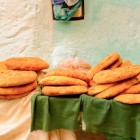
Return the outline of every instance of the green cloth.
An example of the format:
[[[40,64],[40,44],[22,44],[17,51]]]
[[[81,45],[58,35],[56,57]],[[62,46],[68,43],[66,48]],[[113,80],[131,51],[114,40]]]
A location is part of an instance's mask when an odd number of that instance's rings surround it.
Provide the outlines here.
[[[99,132],[105,132],[109,134],[116,134],[114,135],[125,137],[122,139],[116,138],[116,139],[117,140],[128,140],[126,138],[135,138],[138,140],[140,140],[140,106],[139,104],[131,105],[120,103],[114,100],[98,99],[100,98],[91,97],[87,95],[82,95],[83,109],[83,119],[86,125],[86,131]],[[109,140],[114,140],[115,139],[111,139],[111,135],[109,136],[108,134]]]
[[[41,130],[48,131],[58,129],[62,129],[60,128],[71,130],[75,130],[79,129],[79,125],[80,121],[79,120],[80,106],[79,97],[76,96],[76,97],[65,96],[61,97],[52,97],[40,95],[33,95],[31,101],[31,116],[32,120],[31,125],[31,131],[36,130]]]
[[[129,105],[117,102],[118,101],[112,100],[101,99],[82,94],[84,95],[78,96],[67,96],[55,97],[51,97],[40,95],[35,95],[32,97],[31,104],[31,117],[32,115],[31,131],[38,130],[43,130],[48,131],[58,129],[62,129],[60,128],[71,130],[76,130],[80,129],[80,125],[81,123],[79,118],[80,112],[83,112],[82,118],[86,126],[85,132],[86,131],[91,131],[95,133],[101,132],[105,134],[106,138],[109,140],[140,140],[140,106],[139,104],[135,105]]]

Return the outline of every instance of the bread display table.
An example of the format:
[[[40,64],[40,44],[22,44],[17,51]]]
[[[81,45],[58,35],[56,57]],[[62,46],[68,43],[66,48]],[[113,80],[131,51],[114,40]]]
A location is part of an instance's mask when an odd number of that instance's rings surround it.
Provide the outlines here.
[[[85,127],[84,131],[100,132],[104,133],[106,137],[110,140],[135,140],[135,139],[139,140],[140,138],[140,106],[139,104],[135,105],[129,105],[120,103],[113,100],[109,100],[101,99],[89,96],[85,94],[83,94],[80,96],[70,97],[72,96],[55,97],[51,97],[45,96],[38,94],[39,95],[34,95],[32,98],[32,118],[31,131],[36,130],[43,130],[48,131],[58,129],[76,130],[80,129],[81,119],[79,118],[81,111],[82,113],[82,119],[85,125]]]

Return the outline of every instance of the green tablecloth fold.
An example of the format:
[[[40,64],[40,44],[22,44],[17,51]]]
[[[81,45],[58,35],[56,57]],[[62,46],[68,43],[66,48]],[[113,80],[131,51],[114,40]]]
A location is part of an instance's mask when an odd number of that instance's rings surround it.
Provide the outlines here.
[[[114,100],[99,99],[99,98],[92,97],[83,94],[81,97],[82,99],[83,105],[83,119],[85,123],[87,132],[88,131],[99,132],[103,132],[108,133],[107,138],[108,136],[108,140],[127,140],[132,140],[133,138],[137,138],[135,139],[140,140],[140,106],[139,104],[131,105],[120,103]],[[112,134],[113,135],[110,135],[108,134]],[[115,134],[114,137],[113,134],[114,134]],[[116,139],[115,138],[115,137],[116,134]],[[113,137],[113,139],[110,138]],[[118,136],[123,136],[121,137]]]
[[[74,130],[78,130],[80,125],[79,124],[80,122],[79,117],[80,111],[80,107],[79,96],[74,97],[68,96],[55,97],[51,97],[40,95],[33,95],[31,101],[31,131],[37,130],[41,130],[48,131],[58,129],[62,129]]]

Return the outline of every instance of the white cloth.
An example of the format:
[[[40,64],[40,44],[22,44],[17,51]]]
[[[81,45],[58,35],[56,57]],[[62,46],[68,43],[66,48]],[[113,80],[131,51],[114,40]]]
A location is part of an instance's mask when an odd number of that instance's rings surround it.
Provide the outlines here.
[[[37,93],[39,89],[37,87],[37,89],[30,93],[29,95],[22,98],[11,100],[6,100],[0,99],[0,140],[76,140],[76,137],[74,132],[67,130],[58,130],[47,132],[45,132],[40,130],[32,132],[30,132],[31,116],[31,96],[36,93]]]

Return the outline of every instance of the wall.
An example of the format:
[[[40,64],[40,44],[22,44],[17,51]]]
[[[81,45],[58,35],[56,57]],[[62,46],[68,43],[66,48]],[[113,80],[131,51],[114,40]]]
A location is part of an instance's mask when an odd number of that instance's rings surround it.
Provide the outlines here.
[[[43,58],[51,64],[51,68],[55,67],[59,61],[68,57],[78,57],[87,60],[91,65],[95,64],[108,54],[114,51],[118,52],[125,60],[128,59],[135,63],[139,63],[140,39],[140,1],[138,0],[85,0],[85,19],[80,21],[74,21],[66,22],[54,21],[53,23],[51,12],[51,0],[0,0],[0,60],[3,60],[9,57],[16,56],[35,56]]]
[[[47,60],[49,62],[51,61],[50,56],[50,52],[52,49],[52,24],[52,18],[51,20],[52,14],[50,8],[51,8],[50,1],[46,0],[0,0],[0,59],[1,61],[9,57],[18,56],[35,56],[40,57]]]
[[[95,1],[85,0],[85,21],[74,21],[65,23],[63,22],[57,22],[59,21],[54,22],[54,43],[53,45],[55,49],[53,53],[54,60],[57,59],[65,58],[68,56],[73,57],[77,56],[84,59],[89,61],[92,65],[98,62],[105,56],[110,53],[114,51],[118,52],[124,59],[130,59],[134,63],[139,63],[140,39],[139,41],[140,35],[140,0],[93,0]],[[62,50],[59,52],[58,54],[58,50]]]

